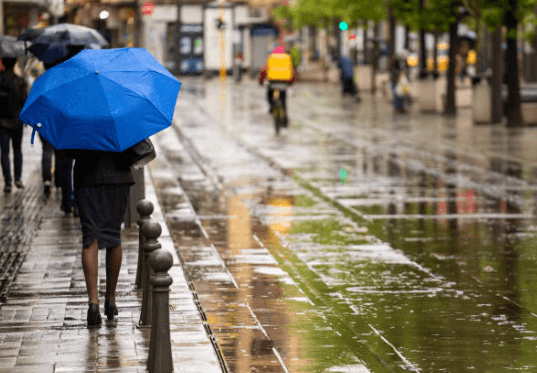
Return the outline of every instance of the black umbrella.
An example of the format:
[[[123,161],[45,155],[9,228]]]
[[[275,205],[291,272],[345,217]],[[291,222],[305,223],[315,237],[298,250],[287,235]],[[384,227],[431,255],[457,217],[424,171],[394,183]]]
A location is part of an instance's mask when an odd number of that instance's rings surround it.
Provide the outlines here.
[[[8,35],[0,36],[0,56],[5,58],[9,57],[13,58],[20,57],[25,55],[25,47],[24,42],[17,40],[17,38]]]
[[[64,59],[68,56],[69,52],[69,46],[62,42],[53,42],[49,44],[32,43],[28,50],[35,56],[44,63],[48,64],[52,64],[60,61]]]
[[[36,38],[43,32],[44,28],[31,28],[27,30],[19,37],[19,40],[26,41],[32,41]]]
[[[60,42],[66,45],[83,45],[88,46],[92,45],[103,46],[108,45],[107,41],[97,30],[83,26],[73,24],[64,23],[50,26],[40,29],[30,29],[21,35],[21,39],[24,40],[30,41],[37,44],[50,44],[54,42]],[[39,32],[34,30],[41,30]]]

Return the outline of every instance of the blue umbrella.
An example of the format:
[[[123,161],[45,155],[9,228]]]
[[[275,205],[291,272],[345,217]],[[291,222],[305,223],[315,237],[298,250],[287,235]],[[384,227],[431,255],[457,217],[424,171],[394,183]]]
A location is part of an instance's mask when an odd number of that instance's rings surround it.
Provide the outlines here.
[[[181,83],[172,75],[143,48],[123,48],[121,49],[85,49],[70,59],[50,69],[35,81],[19,118],[38,132],[57,149],[81,149],[100,150],[121,152],[154,134],[170,126],[172,120]]]

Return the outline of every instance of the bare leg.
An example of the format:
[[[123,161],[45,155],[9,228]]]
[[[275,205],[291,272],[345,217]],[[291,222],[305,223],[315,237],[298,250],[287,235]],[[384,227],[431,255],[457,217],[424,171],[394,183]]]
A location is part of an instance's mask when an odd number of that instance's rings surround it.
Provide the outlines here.
[[[116,288],[121,267],[122,261],[122,249],[121,244],[117,246],[106,250],[106,294],[105,299],[110,300],[115,300],[116,292]]]
[[[83,249],[82,256],[82,263],[85,280],[90,304],[92,303],[99,304],[98,293],[98,241],[96,240],[88,247]]]

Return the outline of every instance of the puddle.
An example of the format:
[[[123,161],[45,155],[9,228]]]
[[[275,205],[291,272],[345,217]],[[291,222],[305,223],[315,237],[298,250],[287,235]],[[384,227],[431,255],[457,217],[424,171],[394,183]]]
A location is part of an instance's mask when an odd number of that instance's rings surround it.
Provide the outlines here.
[[[294,98],[294,112],[302,124],[275,138],[269,117],[259,114],[264,94],[256,87],[245,85],[239,91],[229,87],[229,110],[238,105],[250,113],[227,113],[235,121],[223,137],[205,117],[188,133],[215,170],[219,171],[224,190],[216,195],[206,190],[202,180],[185,178],[185,189],[210,239],[174,222],[174,234],[186,263],[205,263],[210,240],[230,274],[215,271],[212,259],[205,265],[192,265],[194,283],[230,366],[238,373],[251,371],[332,372],[439,372],[536,370],[537,299],[532,284],[536,282],[535,189],[537,155],[531,139],[500,129],[483,128],[435,117],[394,120],[378,102],[363,102],[359,107],[343,106],[335,88],[328,94],[314,85],[298,89]],[[308,184],[317,196],[299,189],[280,170]],[[205,89],[206,108],[211,113],[210,103],[218,99],[218,90]],[[319,197],[326,197],[340,205],[339,211]],[[268,166],[261,158],[279,167],[280,171]],[[457,140],[458,150],[448,145]],[[250,147],[251,154],[236,143]]]

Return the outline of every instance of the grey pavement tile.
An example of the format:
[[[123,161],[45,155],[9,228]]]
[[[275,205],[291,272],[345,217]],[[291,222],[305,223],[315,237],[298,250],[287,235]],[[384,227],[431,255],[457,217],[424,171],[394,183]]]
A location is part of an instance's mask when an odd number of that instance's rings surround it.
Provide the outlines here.
[[[11,347],[9,346],[2,346],[2,349],[0,349],[0,358],[13,357],[14,357],[18,356],[19,350],[18,346]]]
[[[0,372],[12,372],[12,367],[14,367],[16,363],[16,357],[0,357]]]
[[[65,297],[45,298],[40,297],[39,299],[33,298],[26,298],[28,299],[20,298],[8,297],[5,304],[4,304],[1,309],[2,313],[5,307],[14,306],[40,305],[47,304],[56,304],[65,307],[65,305],[70,298]]]
[[[23,343],[34,342],[32,341],[37,341],[41,340],[43,335],[43,331],[41,330],[37,330],[33,331],[24,333],[23,339]]]

